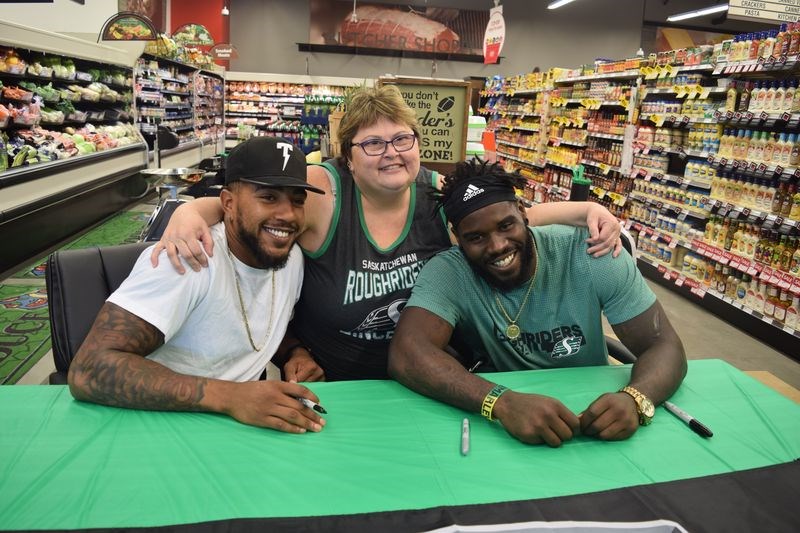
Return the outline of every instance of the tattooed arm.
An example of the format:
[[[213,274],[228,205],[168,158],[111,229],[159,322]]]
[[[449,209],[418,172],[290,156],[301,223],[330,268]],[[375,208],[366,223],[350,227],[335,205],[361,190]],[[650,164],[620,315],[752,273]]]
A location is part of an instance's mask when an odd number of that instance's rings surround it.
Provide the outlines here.
[[[426,309],[410,306],[403,310],[390,346],[389,355],[389,375],[412,390],[471,412],[480,412],[483,400],[494,386],[491,382],[469,372],[453,357],[444,350],[450,340],[454,328],[446,321]],[[500,421],[508,433],[523,442],[532,444],[545,443],[551,446],[558,446],[564,441],[571,439],[579,427],[579,418],[556,399],[542,395],[517,393],[509,390],[501,395],[494,406],[493,417]]]
[[[154,326],[113,303],[107,302],[102,308],[87,337],[70,365],[68,376],[70,390],[75,399],[113,406],[150,410],[207,411],[227,414],[243,423],[297,433],[320,430],[324,422],[315,412],[299,403],[295,398],[304,397],[319,403],[319,398],[306,387],[294,383],[276,382],[251,382],[239,383],[181,374],[145,357],[164,343],[163,334]]]

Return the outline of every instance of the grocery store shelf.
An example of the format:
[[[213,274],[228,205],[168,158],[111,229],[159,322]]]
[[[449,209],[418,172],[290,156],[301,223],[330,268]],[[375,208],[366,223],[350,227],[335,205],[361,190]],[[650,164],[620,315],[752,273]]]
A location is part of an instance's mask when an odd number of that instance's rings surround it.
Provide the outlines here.
[[[637,264],[643,275],[654,282],[682,295],[691,301],[776,349],[800,362],[800,332],[787,327],[772,318],[765,317],[760,312],[750,309],[689,277],[672,267],[644,254],[638,254]]]
[[[534,146],[525,145],[497,139],[496,142],[497,144],[515,147],[528,150],[532,150],[532,151],[536,150],[536,147]]]
[[[554,83],[558,84],[575,83],[573,82],[613,79],[635,79],[641,75],[638,69],[634,70],[631,70],[620,72],[601,74],[564,78],[554,80]]]
[[[498,150],[497,156],[514,161],[535,168],[539,169],[545,166],[532,161],[524,159],[499,151]]]
[[[624,141],[624,136],[622,135],[609,134],[589,131],[588,134],[589,137],[608,139],[616,141]]]

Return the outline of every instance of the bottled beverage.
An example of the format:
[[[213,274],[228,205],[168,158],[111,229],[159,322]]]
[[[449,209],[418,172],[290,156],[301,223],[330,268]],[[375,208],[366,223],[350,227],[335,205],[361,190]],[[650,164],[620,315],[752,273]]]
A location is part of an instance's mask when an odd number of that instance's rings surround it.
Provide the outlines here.
[[[764,307],[763,314],[768,317],[773,317],[775,312],[775,308],[779,301],[779,294],[778,287],[770,284],[767,289],[766,299],[764,303]]]
[[[725,285],[725,295],[733,299],[736,299],[738,284],[740,280],[736,278],[736,274],[733,270],[728,267],[724,267],[728,269]],[[723,275],[725,270],[723,269]]]
[[[750,82],[744,82],[742,86],[741,92],[738,103],[737,108],[738,111],[747,111],[750,104],[751,92],[754,85]]]
[[[781,290],[778,298],[775,302],[775,308],[773,314],[773,318],[781,322],[785,322],[787,310],[791,302],[789,294],[787,290]]]
[[[773,104],[775,97],[777,93],[777,87],[775,82],[769,82],[761,109],[768,113],[773,110]]]
[[[788,239],[788,240],[784,250],[781,255],[779,262],[779,270],[785,272],[789,272],[791,265],[792,256],[797,249],[797,238],[793,236]]]
[[[729,267],[726,265],[724,268],[720,263],[716,263],[715,270],[715,281],[714,285],[718,293],[725,295],[725,290],[726,280],[728,275]]]
[[[771,109],[775,112],[782,110],[784,103],[786,89],[783,81],[779,81],[775,90],[775,94],[772,103]]]
[[[792,301],[786,311],[785,325],[791,328],[796,329],[800,326],[800,295],[795,292],[792,296]]]
[[[787,242],[786,243],[787,235],[781,235],[778,244],[774,246],[772,256],[770,259],[769,265],[774,269],[780,269],[781,256],[786,248]]]
[[[759,280],[758,289],[756,293],[754,310],[763,313],[766,304],[767,298],[767,283]]]
[[[782,201],[780,210],[780,214],[784,217],[790,216],[793,200],[797,190],[796,185],[792,184],[788,186],[787,192]]]
[[[790,266],[789,268],[789,272],[794,275],[800,275],[800,244],[797,249],[793,253]]]
[[[786,85],[783,101],[781,105],[780,111],[791,111],[792,102],[793,102],[795,93],[797,89],[797,80],[790,80]]]
[[[773,196],[771,204],[770,211],[773,214],[780,214],[781,204],[786,193],[786,183],[781,183],[778,188],[776,194]]]
[[[728,89],[726,93],[726,101],[724,106],[724,110],[732,112],[738,110],[738,93],[736,85],[736,82],[732,81],[729,84]]]
[[[769,132],[765,132],[766,137],[765,142],[763,154],[762,158],[764,163],[768,163],[772,162],[775,145],[775,139],[774,134]]]
[[[755,295],[758,289],[757,286],[757,280],[751,277],[749,274],[745,273],[744,276],[744,280],[747,284],[746,291],[746,295],[743,304],[751,309],[754,308],[755,302]]]

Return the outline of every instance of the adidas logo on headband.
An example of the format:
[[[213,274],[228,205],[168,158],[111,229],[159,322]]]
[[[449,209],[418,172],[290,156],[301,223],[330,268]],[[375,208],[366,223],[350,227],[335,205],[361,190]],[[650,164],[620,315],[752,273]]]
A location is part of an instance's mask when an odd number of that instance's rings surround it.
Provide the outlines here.
[[[468,201],[476,196],[485,192],[483,188],[476,187],[475,185],[469,184],[465,192],[463,199],[464,202]]]

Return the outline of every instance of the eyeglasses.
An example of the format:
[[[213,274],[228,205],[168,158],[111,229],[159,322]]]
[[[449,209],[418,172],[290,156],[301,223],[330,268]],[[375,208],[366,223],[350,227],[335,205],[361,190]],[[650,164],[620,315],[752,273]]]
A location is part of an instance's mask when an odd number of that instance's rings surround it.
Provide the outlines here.
[[[416,136],[413,134],[401,134],[388,141],[380,139],[372,139],[364,141],[360,143],[351,143],[351,146],[360,146],[366,155],[375,156],[383,155],[386,151],[389,144],[391,144],[397,152],[404,152],[412,149],[416,141]]]

